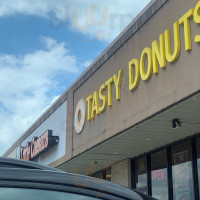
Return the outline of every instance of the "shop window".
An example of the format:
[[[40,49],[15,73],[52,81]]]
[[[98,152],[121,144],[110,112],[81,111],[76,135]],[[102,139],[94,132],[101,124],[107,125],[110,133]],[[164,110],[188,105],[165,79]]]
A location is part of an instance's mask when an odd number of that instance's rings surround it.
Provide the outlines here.
[[[171,147],[172,165],[172,174],[173,186],[173,190],[174,200],[180,200],[184,199],[189,200],[194,200],[194,192],[193,183],[192,168],[192,164],[191,159],[192,161],[191,149],[191,145],[190,141]]]
[[[157,199],[166,200],[168,200],[168,185],[167,166],[167,157],[166,150],[161,150],[163,151],[160,151],[151,155],[151,170],[152,188],[152,196]]]
[[[135,177],[136,189],[141,192],[147,194],[147,162],[146,157],[142,157],[144,158],[137,159],[135,162]]]
[[[200,190],[200,137],[196,139],[196,143],[197,153],[197,162],[198,174],[199,188],[199,192]]]

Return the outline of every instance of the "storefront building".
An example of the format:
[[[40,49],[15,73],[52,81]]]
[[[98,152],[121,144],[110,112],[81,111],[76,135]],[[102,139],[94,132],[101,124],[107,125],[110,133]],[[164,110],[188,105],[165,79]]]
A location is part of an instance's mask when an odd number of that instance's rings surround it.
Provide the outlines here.
[[[4,156],[36,161],[45,164],[70,172],[88,175],[118,183],[127,187],[133,188],[163,200],[199,200],[200,192],[200,88],[200,1],[194,0],[153,0],[88,68],[75,82],[7,151]]]

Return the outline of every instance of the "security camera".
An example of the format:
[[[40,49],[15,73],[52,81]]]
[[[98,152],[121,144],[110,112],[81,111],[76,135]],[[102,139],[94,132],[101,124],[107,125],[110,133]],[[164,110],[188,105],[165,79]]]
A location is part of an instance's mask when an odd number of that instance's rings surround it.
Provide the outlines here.
[[[178,119],[173,119],[172,122],[172,128],[174,129],[178,127],[178,126],[181,127],[182,126],[182,122]]]

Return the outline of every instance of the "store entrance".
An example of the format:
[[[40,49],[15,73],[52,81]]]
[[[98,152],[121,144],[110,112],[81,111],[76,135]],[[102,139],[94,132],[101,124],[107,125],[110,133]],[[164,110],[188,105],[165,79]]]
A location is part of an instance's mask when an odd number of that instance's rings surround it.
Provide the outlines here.
[[[183,140],[185,141],[178,141],[177,144],[174,144],[165,148],[159,149],[156,151],[150,152],[143,156],[133,159],[132,166],[132,177],[133,175],[132,184],[133,188],[144,193],[152,196],[157,199],[166,200],[195,200],[199,199],[199,191],[200,169],[200,136],[196,136]]]

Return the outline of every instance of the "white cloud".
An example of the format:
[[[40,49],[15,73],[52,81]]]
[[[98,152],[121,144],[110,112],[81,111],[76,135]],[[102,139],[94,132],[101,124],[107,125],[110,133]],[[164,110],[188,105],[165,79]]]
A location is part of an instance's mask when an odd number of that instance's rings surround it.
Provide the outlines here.
[[[89,60],[84,62],[83,63],[82,65],[84,69],[85,68],[89,67],[89,66],[93,61],[92,60]]]
[[[31,15],[43,17],[51,19],[52,24],[52,28],[59,28],[64,26],[71,29],[81,32],[88,36],[88,39],[97,39],[107,41],[109,42],[115,38],[129,23],[145,6],[150,0],[109,0],[110,1],[104,0],[89,0],[85,1],[81,0],[67,0],[69,1],[61,0],[57,1],[51,0],[15,0],[14,4],[12,0],[1,0],[0,12],[0,16],[5,16],[12,15],[20,13],[27,15]],[[66,24],[71,24],[67,27]]]
[[[42,111],[50,105],[58,97],[55,91],[57,88],[59,83],[56,77],[58,73],[65,73],[66,75],[77,74],[79,71],[76,59],[76,57],[72,56],[66,48],[64,43],[59,43],[51,38],[47,37],[41,37],[43,43],[44,43],[46,50],[39,50],[32,53],[21,56],[10,55],[6,54],[0,54],[0,108],[1,106],[0,113],[0,155],[6,149],[41,115]]]
[[[76,59],[65,46],[65,43],[59,43],[51,38],[47,37],[40,37],[45,46],[46,50],[39,50],[29,54],[19,56],[6,54],[0,54],[0,123],[0,154],[2,153],[2,149],[6,149],[25,131],[42,112],[46,108],[50,105],[57,95],[49,96],[51,90],[55,91],[59,84],[55,77],[61,73],[79,73],[78,65]],[[31,15],[46,18],[51,21],[50,26],[55,29],[62,28],[65,26],[65,28],[77,31],[85,34],[88,40],[92,40],[97,39],[109,42],[115,38],[122,30],[142,9],[150,0],[108,0],[89,0],[85,1],[81,0],[57,0],[14,0],[1,0],[0,13],[0,17],[13,16],[18,14]],[[86,61],[82,66],[88,66],[91,61]]]

